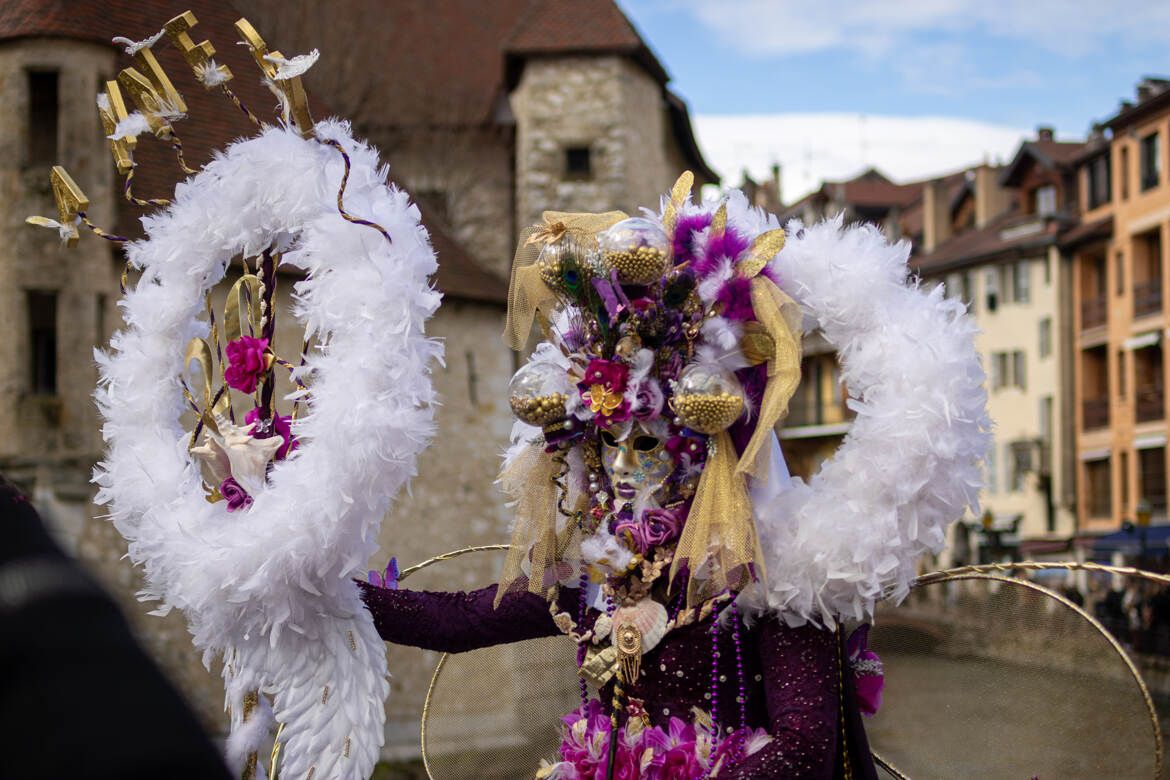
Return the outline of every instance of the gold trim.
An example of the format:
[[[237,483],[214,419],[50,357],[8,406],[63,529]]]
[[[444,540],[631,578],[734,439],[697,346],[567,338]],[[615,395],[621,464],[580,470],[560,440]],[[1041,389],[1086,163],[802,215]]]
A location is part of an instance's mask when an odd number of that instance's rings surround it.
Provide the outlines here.
[[[871,751],[871,755],[875,763],[886,772],[893,776],[898,780],[910,780],[910,778],[892,765],[875,751]]]
[[[1099,621],[1069,599],[1037,583],[997,573],[1014,569],[1036,570],[1056,568],[1083,569],[1145,577],[1160,582],[1170,582],[1170,576],[1158,575],[1131,568],[1069,562],[1060,565],[1028,561],[1014,564],[990,564],[971,566],[925,574],[915,579],[911,586],[967,580],[995,581],[1024,587],[1050,597],[1073,611],[1095,628],[1109,643],[1119,655],[1137,684],[1144,700],[1152,727],[1155,744],[1155,780],[1161,777],[1163,761],[1163,743],[1157,714],[1149,690],[1131,658],[1118,641]]]
[[[436,563],[452,559],[468,553],[484,551],[503,550],[508,550],[511,545],[503,544],[495,544],[491,545],[474,546],[456,550],[434,557],[400,572],[399,579],[402,580],[411,574],[428,567]]]
[[[426,728],[427,720],[433,693],[441,672],[451,654],[444,653],[437,664],[431,679],[424,702],[420,725],[420,744],[424,766],[428,779],[437,780],[432,773],[428,758]],[[453,559],[472,552],[509,550],[510,545],[495,544],[468,547],[459,549],[434,557],[401,571],[399,575],[399,581],[403,580],[411,574],[439,562]]]
[[[278,762],[281,746],[280,738],[285,727],[285,723],[280,723],[275,736],[274,741],[273,749],[270,756],[270,763],[268,776],[268,780],[278,780]]]
[[[431,771],[428,758],[426,729],[427,719],[431,703],[432,695],[441,672],[450,655],[445,652],[440,659],[433,674],[426,696],[421,719],[420,744],[424,766],[427,776],[431,780],[437,780]]]
[[[1170,586],[1170,575],[1163,575],[1131,567],[1123,567],[1087,562],[1067,561],[1061,562],[1022,561],[1010,563],[974,565],[931,572],[921,575],[911,582],[911,588],[940,581],[944,581],[957,574],[1009,573],[1016,570],[1035,571],[1057,569],[1067,569],[1077,571],[1092,571],[1127,576],[1134,576]],[[882,599],[889,598],[888,592]]]

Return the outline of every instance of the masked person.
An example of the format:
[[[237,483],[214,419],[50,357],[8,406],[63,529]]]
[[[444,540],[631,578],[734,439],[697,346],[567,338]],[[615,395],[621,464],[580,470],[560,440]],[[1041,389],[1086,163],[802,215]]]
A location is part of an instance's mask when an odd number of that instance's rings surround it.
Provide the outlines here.
[[[507,337],[520,349],[535,315],[546,336],[511,382],[509,402],[519,419],[500,479],[517,515],[501,581],[472,593],[419,592],[362,584],[362,596],[385,640],[450,653],[564,632],[577,642],[583,704],[564,718],[559,761],[541,765],[537,778],[661,778],[876,778],[860,716],[880,699],[880,664],[856,642],[847,643],[838,615],[805,607],[772,609],[758,523],[784,524],[785,517],[765,515],[791,486],[774,431],[799,381],[801,314],[771,261],[785,243],[776,218],[751,208],[737,191],[722,204],[693,205],[682,179],[656,220],[622,215],[549,213],[522,238],[513,272]],[[803,603],[817,603],[811,585]]]

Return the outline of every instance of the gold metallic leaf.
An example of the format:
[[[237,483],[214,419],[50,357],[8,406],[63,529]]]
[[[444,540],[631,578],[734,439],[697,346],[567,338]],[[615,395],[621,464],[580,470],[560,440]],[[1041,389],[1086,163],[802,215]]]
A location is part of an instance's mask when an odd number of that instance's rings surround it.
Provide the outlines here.
[[[224,340],[225,345],[237,339],[242,335],[241,308],[249,312],[252,334],[259,333],[261,317],[260,282],[259,278],[253,274],[245,274],[232,287],[228,295],[224,315]],[[246,302],[241,304],[241,297],[245,293],[250,300],[250,305]]]
[[[775,341],[761,322],[751,321],[744,324],[744,334],[739,342],[745,359],[752,365],[759,365],[772,359],[775,355]]]
[[[211,349],[207,341],[201,338],[195,337],[188,342],[184,357],[184,371],[189,387],[191,383],[190,366],[193,361],[198,363],[202,378],[203,392],[202,396],[205,410],[211,406],[212,392],[213,361]]]
[[[726,203],[720,205],[713,218],[710,227],[710,234],[712,238],[723,234],[726,229],[727,221],[727,212]]]
[[[85,212],[89,206],[89,200],[63,167],[58,165],[51,168],[50,179],[58,212],[58,222],[71,231],[66,240],[66,245],[70,248],[75,248],[80,240],[76,224],[79,214]],[[45,218],[39,218],[33,224],[47,226],[47,220],[40,222]]]
[[[749,250],[748,256],[738,264],[737,269],[742,276],[750,279],[759,274],[771,259],[783,249],[786,238],[783,229],[775,229],[761,234],[754,240]]]
[[[682,173],[676,181],[671,190],[671,201],[677,208],[682,206],[690,194],[694,184],[694,174],[688,170]]]

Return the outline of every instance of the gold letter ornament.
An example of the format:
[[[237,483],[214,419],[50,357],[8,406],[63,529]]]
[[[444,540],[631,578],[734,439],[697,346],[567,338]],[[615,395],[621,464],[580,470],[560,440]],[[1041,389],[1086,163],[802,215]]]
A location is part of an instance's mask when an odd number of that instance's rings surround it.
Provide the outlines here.
[[[235,22],[235,26],[254,57],[263,74],[281,93],[283,97],[282,102],[286,121],[295,125],[303,137],[311,137],[313,129],[313,124],[308,108],[307,98],[299,76],[283,79],[277,79],[278,71],[277,67],[270,59],[285,59],[279,51],[269,51],[266,43],[246,19],[242,18]]]
[[[187,32],[197,24],[197,19],[189,10],[167,22],[164,28],[172,43],[193,69],[198,79],[202,80],[210,67],[220,74],[218,84],[232,79],[231,71],[224,65],[218,65],[211,60],[216,50],[207,39],[196,45]],[[205,82],[205,88],[210,89],[213,85]]]

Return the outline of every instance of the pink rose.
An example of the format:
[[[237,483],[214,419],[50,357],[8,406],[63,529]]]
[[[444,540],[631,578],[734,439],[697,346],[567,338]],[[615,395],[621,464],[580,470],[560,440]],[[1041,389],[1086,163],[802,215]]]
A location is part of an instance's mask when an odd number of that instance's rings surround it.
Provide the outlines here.
[[[249,336],[242,336],[226,344],[226,354],[229,364],[225,372],[225,380],[230,387],[245,393],[251,393],[255,391],[258,381],[270,365],[266,354],[268,339],[259,339]]]

